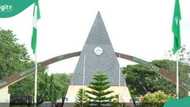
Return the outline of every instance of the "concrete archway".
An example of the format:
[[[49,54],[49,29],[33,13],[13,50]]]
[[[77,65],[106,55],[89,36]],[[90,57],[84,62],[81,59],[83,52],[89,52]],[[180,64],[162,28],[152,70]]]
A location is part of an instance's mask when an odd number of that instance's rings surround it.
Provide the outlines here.
[[[129,55],[117,52],[115,52],[116,56],[119,58],[120,58],[131,61],[141,64],[145,64],[150,67],[152,68],[163,77],[172,83],[175,84],[176,82],[175,74],[172,73],[165,69],[157,67],[157,66],[149,64],[148,62],[142,59]],[[33,74],[34,68],[29,68],[31,69],[28,69],[21,73],[17,73],[3,79],[3,82],[0,83],[0,89],[4,87],[10,86],[11,85],[22,80],[28,76]],[[54,63],[67,59],[75,57],[80,56],[81,51],[77,51],[79,52],[75,52],[62,55],[51,58],[47,60],[43,61],[39,63],[40,66],[45,67]]]

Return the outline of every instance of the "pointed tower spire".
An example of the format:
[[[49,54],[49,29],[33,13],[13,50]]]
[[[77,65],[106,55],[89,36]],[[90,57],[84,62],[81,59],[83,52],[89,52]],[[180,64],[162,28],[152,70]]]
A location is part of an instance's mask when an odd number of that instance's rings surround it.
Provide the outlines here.
[[[74,85],[88,85],[91,81],[93,77],[93,75],[97,73],[98,72],[104,72],[109,78],[111,85],[116,86],[118,86],[121,82],[121,85],[125,85],[125,81],[124,78],[122,78],[120,79],[119,70],[119,64],[117,59],[113,48],[107,32],[103,21],[101,15],[99,11],[96,16],[96,18],[93,24],[88,37],[82,51],[77,65],[75,69],[73,77],[71,81],[71,84]],[[85,77],[83,73],[83,67],[85,67]],[[84,63],[84,56],[86,57],[85,60],[86,63],[85,66],[83,65]],[[85,78],[85,84],[84,81],[83,81]],[[119,78],[120,80],[120,82],[119,83]]]
[[[116,93],[119,95],[119,102],[122,103],[130,103],[131,99],[131,97],[128,89],[126,85],[125,80],[120,71],[120,69],[118,61],[113,48],[107,32],[101,16],[100,12],[98,12],[95,20],[89,33],[88,37],[84,46],[81,52],[80,57],[71,80],[71,83],[68,89],[66,97],[69,100],[65,101],[69,104],[76,102],[76,96],[78,92],[80,89],[84,89],[92,82],[93,78],[93,76],[99,72],[102,72],[107,75],[108,78],[111,86],[110,88]]]
[[[111,44],[110,40],[108,36],[108,33],[107,32],[102,18],[100,12],[98,12],[96,16],[95,20],[90,31],[89,36],[86,42],[86,44]]]

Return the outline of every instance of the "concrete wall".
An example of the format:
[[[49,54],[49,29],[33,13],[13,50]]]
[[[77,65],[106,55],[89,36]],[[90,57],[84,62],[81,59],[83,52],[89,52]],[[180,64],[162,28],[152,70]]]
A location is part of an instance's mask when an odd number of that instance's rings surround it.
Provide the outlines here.
[[[0,107],[9,107],[10,99],[10,94],[8,92],[8,87],[3,87],[5,88],[0,89]]]
[[[131,100],[131,96],[129,92],[128,87],[124,86],[111,86],[110,90],[114,91],[114,95],[119,95],[119,102],[122,103],[131,103],[132,99]],[[65,102],[68,103],[72,103],[76,102],[76,96],[80,88],[81,89],[84,87],[82,86],[72,85],[70,86],[69,86],[66,96]],[[89,88],[85,87],[84,86],[85,90]]]
[[[8,92],[8,87],[3,87],[5,88],[0,89],[0,103],[9,103],[10,101],[10,94]]]

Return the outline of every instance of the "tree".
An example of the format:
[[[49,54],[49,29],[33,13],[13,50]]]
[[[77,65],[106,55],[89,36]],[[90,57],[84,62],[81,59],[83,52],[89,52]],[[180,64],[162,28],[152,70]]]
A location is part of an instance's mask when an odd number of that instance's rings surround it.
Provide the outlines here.
[[[56,89],[60,88],[55,84],[54,79],[54,75],[52,75],[50,76],[49,87],[49,91],[50,95],[49,93],[50,99],[51,102],[56,102],[58,93]]]
[[[151,68],[143,64],[137,64],[135,65],[129,65],[123,69],[123,74],[125,75],[126,79],[130,92],[131,93],[133,97],[137,97],[142,96],[149,92],[151,92],[152,93],[160,90],[166,93],[166,94],[170,94],[174,95],[175,93],[175,85],[171,83],[162,77]],[[167,60],[155,60],[149,63],[152,64],[158,67],[167,69],[168,70],[171,72],[175,73],[176,69],[176,65],[175,61]],[[181,63],[179,63],[180,76],[180,80],[183,81],[189,81],[188,74],[189,70],[190,72],[190,68],[187,64]],[[181,96],[185,96],[185,90],[181,88],[180,90],[180,94]]]
[[[49,95],[48,97],[49,91],[49,87],[48,89],[49,85],[49,78],[50,78],[47,73],[48,72],[43,71],[45,72],[38,72],[38,96],[44,99],[45,100],[49,99]]]
[[[23,70],[27,68],[31,68],[32,66],[32,61],[31,61],[26,49],[24,45],[19,44],[17,38],[16,40],[16,35],[14,35],[12,31],[8,30],[4,30],[0,29],[0,79],[1,79],[15,73]]]
[[[53,105],[55,105],[56,104],[57,96],[58,93],[56,89],[59,88],[55,83],[54,80],[54,76],[52,75],[50,76],[49,87],[49,93],[50,101],[52,102],[52,106],[53,107],[55,107]]]
[[[110,105],[110,104],[112,105],[115,100],[117,95],[113,95],[114,93],[113,91],[109,89],[110,87],[110,81],[109,83],[108,79],[107,75],[106,75],[102,73],[98,73],[94,75],[93,80],[88,87],[89,89],[85,92],[87,92],[87,96],[89,100],[90,106],[91,104],[95,105],[94,104],[98,107],[101,107],[106,104]]]
[[[2,78],[16,73],[27,72],[27,69],[34,67],[34,62],[31,60],[29,55],[28,54],[27,50],[24,45],[18,43],[18,39],[17,41],[16,36],[12,31],[8,30],[4,30],[0,29],[0,81]],[[34,83],[34,79],[33,75],[29,75],[28,77],[21,81],[10,86],[9,89],[11,95],[16,96],[33,96],[34,94],[33,95],[34,89],[33,91]],[[50,101],[49,90],[50,75],[49,77],[45,71],[47,69],[40,66],[39,65],[38,72],[38,96],[42,98],[47,101]],[[65,95],[69,84],[70,76],[66,74],[54,74],[54,85],[56,86],[55,90],[57,94],[56,95],[57,98],[61,98]]]
[[[184,63],[186,62],[180,60],[179,63],[179,80],[182,81],[184,81],[182,82],[186,84],[184,85],[187,85],[185,86],[190,87],[190,76],[189,78],[190,71],[190,67],[188,63]],[[153,64],[159,67],[167,69],[175,74],[176,72],[176,61],[168,60],[155,60],[151,62],[153,63],[151,64]],[[188,89],[188,90],[186,89],[183,88],[185,87],[180,86],[180,97],[188,96],[188,95],[189,87]],[[164,84],[167,85],[169,84]],[[170,90],[172,89],[167,89]],[[165,90],[164,92],[166,92]]]
[[[166,92],[167,93],[175,93],[175,86],[163,78],[152,69],[146,66],[147,65],[140,64],[136,64],[138,65],[128,65],[125,69],[124,67],[123,72],[126,78],[126,81],[128,85],[130,92],[131,93],[133,97],[138,97],[147,93],[148,92],[154,92],[160,90],[162,90]]]
[[[56,96],[59,98],[60,98],[66,95],[68,87],[70,83],[70,80],[71,74],[63,74],[65,73],[59,74],[60,73],[56,74],[51,74],[54,75],[54,82],[59,88],[56,89],[57,91],[58,92],[60,93]]]
[[[28,72],[23,70],[26,70],[24,69],[32,68],[33,64],[33,62],[28,54],[27,50],[24,45],[20,44],[17,39],[15,34],[13,34],[13,32],[9,30],[4,30],[0,29],[0,80],[11,75],[16,73],[20,73],[21,71]],[[32,91],[31,88],[32,90],[33,85],[32,76],[30,76],[21,83],[21,82],[18,83],[13,86],[11,86],[9,87],[11,96],[12,95],[31,95]],[[24,84],[26,85],[23,85]]]
[[[10,94],[13,96],[33,96],[34,94],[34,76],[32,75],[27,76],[25,79],[24,79],[10,86],[9,85]],[[42,98],[46,95],[45,92],[46,92],[45,89],[48,89],[44,87],[45,83],[44,75],[47,75],[46,71],[45,73],[46,68],[39,66],[38,71],[38,96]],[[22,71],[25,72],[25,70]]]
[[[123,72],[126,77],[126,80],[130,91],[132,95],[132,96],[137,97],[144,95],[149,92],[154,92],[160,90],[162,90],[167,93],[171,93],[175,94],[175,86],[163,78],[152,69],[146,66],[147,65],[140,64],[136,64],[138,65],[129,65],[125,68],[124,68]]]
[[[158,91],[153,93],[148,93],[143,96],[140,97],[140,101],[142,105],[142,107],[163,107],[164,103],[171,97],[173,97],[171,95],[167,94],[162,91]]]
[[[86,92],[84,89],[80,89],[78,92],[76,101],[75,106],[76,107],[88,107],[88,103],[87,105],[88,101],[88,100]]]
[[[38,85],[39,89],[39,94],[37,95],[41,95],[42,98],[44,98],[44,100],[49,101],[56,102],[56,100],[60,99],[65,96],[70,82],[70,75],[66,74],[51,74],[51,76],[48,76],[46,72],[45,74],[41,75]]]

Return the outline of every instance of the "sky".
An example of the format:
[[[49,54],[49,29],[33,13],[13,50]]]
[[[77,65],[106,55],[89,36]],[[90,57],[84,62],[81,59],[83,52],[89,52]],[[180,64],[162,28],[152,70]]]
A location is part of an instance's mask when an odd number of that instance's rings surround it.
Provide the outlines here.
[[[145,60],[150,61],[157,59],[161,59],[168,58],[168,50],[171,50],[173,45],[173,35],[171,31],[172,19],[173,15],[174,3],[175,0],[39,0],[40,2],[41,16],[42,16],[38,24],[39,33],[38,35],[37,52],[38,62],[60,55],[68,53],[82,50],[84,44],[88,36],[88,34],[93,23],[96,15],[98,11],[100,11],[106,27],[114,49],[115,51],[135,56],[141,58]],[[0,18],[0,27],[3,29],[8,29],[12,30],[18,39],[18,43],[25,44],[28,51],[33,59],[32,52],[30,46],[31,42],[32,24],[32,18],[33,6],[31,6],[18,15],[14,17],[5,19]],[[186,45],[186,49],[190,49],[190,0],[180,0],[181,11],[182,15],[181,26],[181,37],[182,45]],[[70,73],[74,71],[78,58],[72,58],[50,65],[47,72],[51,73]],[[135,64],[131,62],[120,59],[119,60],[121,68],[129,64]]]

